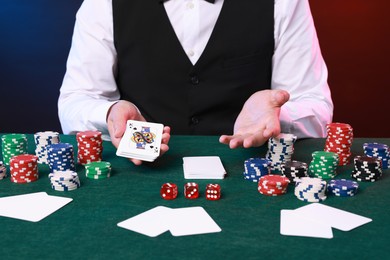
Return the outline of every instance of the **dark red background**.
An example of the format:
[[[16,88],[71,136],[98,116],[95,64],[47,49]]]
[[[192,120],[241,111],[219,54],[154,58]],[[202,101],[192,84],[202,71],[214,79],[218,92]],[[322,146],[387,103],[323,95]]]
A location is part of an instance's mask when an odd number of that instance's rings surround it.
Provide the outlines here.
[[[65,69],[65,65],[70,46],[75,14],[82,1],[78,0],[0,0],[0,88],[1,104],[0,132],[20,132],[31,133],[44,130],[60,130],[57,114],[57,100]],[[312,10],[323,54],[329,70],[329,81],[335,106],[334,121],[343,122],[351,124],[357,137],[390,137],[389,110],[390,67],[389,63],[390,0],[310,0]]]
[[[311,7],[323,55],[329,69],[329,81],[335,106],[334,121],[349,123],[354,129],[355,136],[364,137],[390,137],[390,111],[389,107],[390,79],[389,51],[390,47],[390,0],[310,0]]]

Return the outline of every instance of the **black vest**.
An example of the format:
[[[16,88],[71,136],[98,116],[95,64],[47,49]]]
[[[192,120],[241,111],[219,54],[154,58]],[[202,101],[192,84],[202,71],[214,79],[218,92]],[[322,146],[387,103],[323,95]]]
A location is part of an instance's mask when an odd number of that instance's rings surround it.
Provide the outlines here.
[[[173,134],[219,135],[232,133],[235,120],[246,100],[256,91],[270,88],[272,68],[272,57],[274,49],[274,0],[225,0],[214,30],[204,51],[196,64],[192,65],[175,34],[163,5],[159,0],[113,0],[114,43],[118,56],[118,72],[116,80],[122,99],[128,100],[134,103],[148,121],[171,126]]]

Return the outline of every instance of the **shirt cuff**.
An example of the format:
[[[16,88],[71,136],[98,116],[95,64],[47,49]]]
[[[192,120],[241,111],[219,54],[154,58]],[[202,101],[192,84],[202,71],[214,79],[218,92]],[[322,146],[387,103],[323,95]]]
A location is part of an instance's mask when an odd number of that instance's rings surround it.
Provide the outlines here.
[[[89,123],[90,127],[88,128],[97,128],[95,129],[101,132],[102,132],[102,136],[104,140],[110,140],[110,139],[107,126],[107,117],[109,109],[116,103],[119,101],[112,101],[110,102],[104,101],[98,103],[98,105],[97,104],[91,113],[89,115]]]

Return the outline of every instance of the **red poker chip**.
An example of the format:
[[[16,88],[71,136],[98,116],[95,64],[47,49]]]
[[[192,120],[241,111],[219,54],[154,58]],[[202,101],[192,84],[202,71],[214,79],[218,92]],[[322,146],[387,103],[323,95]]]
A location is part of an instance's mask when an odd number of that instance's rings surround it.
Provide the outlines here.
[[[102,153],[86,153],[84,154],[80,154],[79,157],[81,158],[85,157],[83,158],[94,157],[101,157]]]
[[[36,162],[38,161],[38,157],[34,155],[28,154],[23,154],[14,156],[10,159],[10,163],[25,164],[31,163],[32,162]]]
[[[10,178],[11,182],[18,183],[28,183],[36,181],[39,179],[38,175],[36,175],[29,177],[25,177],[21,176],[21,177],[10,176]]]
[[[38,179],[38,157],[34,155],[28,154],[22,154],[24,155],[20,155],[12,157],[10,161],[10,173],[11,181],[19,183],[23,183],[30,182],[34,181]]]
[[[103,147],[102,133],[99,131],[88,130],[90,131],[86,131],[78,132],[77,135],[78,154],[77,158],[79,163],[84,165],[88,163],[98,161],[102,161]]]
[[[351,146],[352,145],[332,145],[327,143],[325,146],[326,147],[330,149],[339,150],[343,150],[341,151],[345,150],[349,151]]]
[[[259,179],[258,186],[258,191],[262,194],[270,196],[276,196],[284,194],[287,192],[287,188],[290,181],[287,177],[279,175],[275,175],[271,174],[272,175],[267,175],[263,176]]]
[[[349,144],[354,141],[353,140],[352,136],[351,138],[336,138],[328,137],[327,140],[327,142],[335,144],[343,144],[345,143]]]
[[[10,169],[12,169],[16,171],[25,171],[30,170],[37,169],[37,164],[35,163],[28,164],[24,165],[16,164],[17,163],[14,163],[10,164]]]
[[[94,155],[97,154],[95,155],[100,154],[102,154],[103,151],[101,151],[90,149],[92,150],[81,150],[80,149],[79,154],[83,155],[94,154]]]
[[[337,122],[333,122],[326,125],[327,128],[336,129],[352,129],[352,126],[346,123]]]
[[[278,175],[271,174],[263,176],[259,179],[259,182],[266,181],[271,184],[286,183],[288,184],[290,182],[288,178],[284,176]]]
[[[90,151],[88,150],[99,151],[103,151],[103,147],[102,149],[101,145],[92,145],[90,146],[80,146],[78,147],[80,151],[81,150],[86,150]]]
[[[353,141],[354,140],[341,140],[343,141],[332,139],[327,139],[326,142],[327,144],[334,145],[351,145]]]
[[[286,187],[282,189],[266,188],[259,186],[258,189],[260,191],[270,193],[275,193],[279,194],[284,193],[287,191],[287,187]]]
[[[326,126],[327,130],[327,139],[326,139],[324,151],[337,153],[339,158],[338,161],[338,165],[346,165],[349,163],[351,155],[351,147],[353,140],[353,128],[349,124],[336,122],[335,123],[331,123]]]
[[[14,166],[10,167],[10,173],[13,174],[18,174],[23,175],[33,172],[37,172],[38,170],[38,168],[36,167],[27,168],[13,167]]]
[[[273,196],[277,196],[281,195],[286,194],[286,191],[288,190],[279,191],[260,189],[262,188],[258,189],[259,193],[264,194],[262,195]]]
[[[89,130],[85,131],[81,131],[76,134],[77,137],[86,138],[96,138],[101,136],[103,134],[99,131]]]
[[[100,147],[102,146],[102,142],[94,142],[84,143],[78,142],[78,147]]]

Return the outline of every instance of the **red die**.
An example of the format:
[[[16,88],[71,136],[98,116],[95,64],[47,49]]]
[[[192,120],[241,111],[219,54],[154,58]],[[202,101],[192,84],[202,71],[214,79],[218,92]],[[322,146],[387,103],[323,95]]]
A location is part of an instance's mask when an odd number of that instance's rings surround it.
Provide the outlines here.
[[[160,194],[162,198],[168,200],[172,200],[176,198],[178,193],[178,189],[176,184],[170,183],[166,183],[162,185],[160,190]]]
[[[221,188],[219,184],[208,184],[206,187],[206,199],[209,200],[219,200],[221,195]]]
[[[194,199],[198,198],[199,194],[199,188],[197,183],[191,182],[190,183],[186,183],[184,187],[184,196],[188,199]]]

